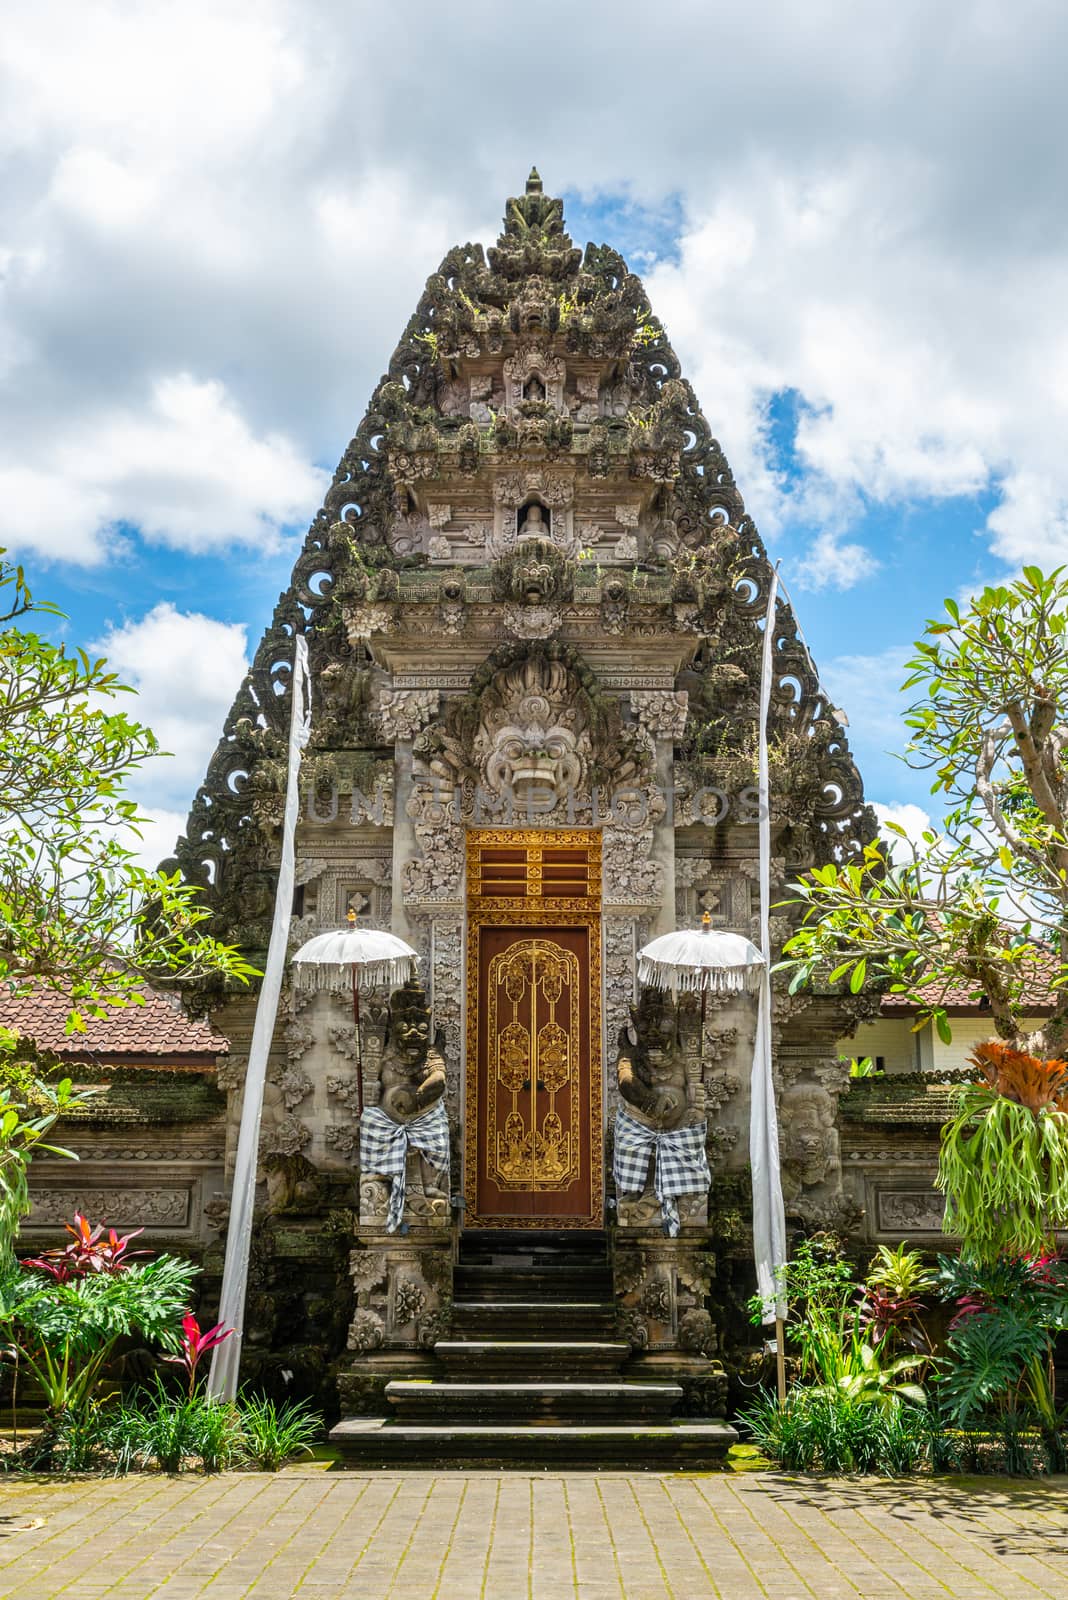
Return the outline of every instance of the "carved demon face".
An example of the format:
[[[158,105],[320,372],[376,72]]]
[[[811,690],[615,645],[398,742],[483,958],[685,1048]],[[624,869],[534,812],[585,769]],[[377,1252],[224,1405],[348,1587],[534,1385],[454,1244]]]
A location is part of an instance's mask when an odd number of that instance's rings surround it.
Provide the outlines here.
[[[510,792],[523,801],[547,799],[579,787],[583,773],[583,763],[577,750],[575,736],[568,728],[548,725],[548,719],[533,718],[529,721],[501,728],[486,763],[486,776],[491,789]]]
[[[523,605],[539,605],[554,594],[558,586],[557,573],[552,560],[533,553],[517,560],[513,568],[511,586],[511,598],[517,603]]]
[[[834,1127],[834,1107],[830,1096],[817,1085],[799,1085],[783,1094],[782,1109],[784,1159],[801,1183],[811,1185],[823,1183],[837,1163],[838,1140]]]
[[[426,1057],[429,1039],[429,1019],[407,1015],[394,1024],[394,1040],[398,1053],[414,1066],[422,1062]]]

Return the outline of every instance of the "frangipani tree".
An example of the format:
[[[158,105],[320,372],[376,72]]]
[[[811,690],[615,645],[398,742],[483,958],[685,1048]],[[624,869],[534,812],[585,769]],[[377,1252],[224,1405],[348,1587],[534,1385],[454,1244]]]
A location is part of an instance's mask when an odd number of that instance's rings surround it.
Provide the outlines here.
[[[873,979],[904,995],[949,1039],[945,997],[964,986],[989,999],[993,1027],[1002,1038],[1017,1044],[1029,996],[1055,982],[1056,1010],[1048,1035],[1054,1049],[1064,1037],[1068,1003],[1068,881],[1068,582],[1062,568],[1047,576],[1029,566],[1013,584],[988,587],[964,609],[950,599],[916,646],[905,687],[921,691],[904,719],[911,733],[904,760],[932,774],[932,791],[948,808],[942,833],[928,832],[913,843],[893,824],[903,843],[892,852],[884,841],[866,847],[861,859],[818,867],[794,886],[803,910],[802,924],[785,949],[794,989],[819,976],[835,983],[847,979],[854,993]]]
[[[23,625],[31,618],[61,616],[52,605],[34,601],[22,569],[0,558],[0,992],[19,995],[41,986],[61,992],[68,1005],[68,1032],[83,1031],[87,1018],[104,1018],[111,1008],[139,1003],[145,982],[186,979],[213,970],[240,984],[254,972],[236,950],[213,940],[203,927],[210,913],[180,874],[149,874],[135,860],[141,813],[123,789],[130,776],[160,749],[152,733],[114,707],[119,696],[130,692],[104,662],[56,644]],[[13,1033],[0,1028],[0,1264],[9,1257],[20,1219],[28,1210],[27,1169],[35,1150],[53,1148],[43,1142],[60,1116],[82,1102],[67,1079],[53,1087],[41,1078]]]

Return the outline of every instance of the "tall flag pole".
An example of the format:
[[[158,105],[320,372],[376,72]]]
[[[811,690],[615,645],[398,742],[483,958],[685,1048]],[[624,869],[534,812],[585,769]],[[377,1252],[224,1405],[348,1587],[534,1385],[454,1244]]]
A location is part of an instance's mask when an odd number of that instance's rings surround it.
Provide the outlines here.
[[[276,1021],[292,912],[295,871],[295,834],[299,808],[299,772],[302,752],[309,740],[311,728],[311,701],[306,638],[296,635],[293,668],[287,778],[281,860],[267,960],[258,1001],[246,1075],[232,1191],[218,1321],[233,1330],[233,1335],[214,1347],[207,1388],[210,1396],[221,1401],[235,1398],[244,1333],[244,1319],[263,1098],[267,1064]]]
[[[778,1390],[780,1401],[785,1397],[784,1324],[787,1312],[783,1281],[786,1258],[785,1214],[781,1183],[778,1125],[772,1065],[771,954],[770,927],[770,864],[771,846],[768,723],[773,675],[773,651],[778,583],[778,564],[771,577],[763,639],[758,744],[759,865],[760,947],[764,960],[760,978],[757,1028],[751,1082],[750,1147],[753,1199],[753,1237],[758,1293],[763,1305],[763,1322],[775,1324]]]

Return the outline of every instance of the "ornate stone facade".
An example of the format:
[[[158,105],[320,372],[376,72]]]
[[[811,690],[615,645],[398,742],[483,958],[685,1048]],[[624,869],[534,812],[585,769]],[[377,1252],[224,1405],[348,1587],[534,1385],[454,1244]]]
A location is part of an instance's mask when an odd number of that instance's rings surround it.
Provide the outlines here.
[[[638,996],[634,956],[648,937],[709,910],[716,925],[753,934],[756,906],[755,724],[769,563],[734,480],[639,281],[610,247],[576,248],[534,174],[494,247],[457,246],[433,275],[334,479],[232,710],[177,853],[184,871],[207,891],[219,933],[263,965],[278,858],[292,630],[308,631],[315,721],[305,764],[293,943],[355,911],[361,924],[394,929],[421,952],[419,1039],[404,1033],[418,1008],[383,994],[365,996],[365,1097],[400,1119],[442,1094],[458,1141],[475,1065],[463,1055],[472,990],[466,844],[473,831],[511,828],[546,845],[563,829],[600,832],[600,944],[606,1059],[587,1063],[603,1079],[608,1173],[618,1040],[620,1094],[659,1128],[707,1120],[713,1191],[684,1207],[681,1238],[665,1241],[654,1196],[638,1196],[617,1215],[618,1305],[635,1352],[707,1364],[716,1349],[726,1283],[745,1278],[729,1196],[744,1169],[754,1015],[749,999],[711,1000],[703,1026],[696,1007]],[[450,1198],[432,1174],[410,1169],[405,1239],[384,1233],[384,1183],[357,1170],[353,1039],[341,996],[321,995],[279,1024],[262,1149],[276,1207],[349,1207],[353,1303],[342,1384],[352,1403],[387,1370],[412,1370],[448,1319]],[[778,601],[771,743],[777,883],[799,866],[849,855],[875,832],[841,727],[815,676],[788,604]],[[790,1207],[800,1222],[844,1203],[836,1127],[842,1004],[777,994],[776,1048]],[[235,1041],[224,1085],[236,1109],[253,1002],[207,986],[191,996]]]

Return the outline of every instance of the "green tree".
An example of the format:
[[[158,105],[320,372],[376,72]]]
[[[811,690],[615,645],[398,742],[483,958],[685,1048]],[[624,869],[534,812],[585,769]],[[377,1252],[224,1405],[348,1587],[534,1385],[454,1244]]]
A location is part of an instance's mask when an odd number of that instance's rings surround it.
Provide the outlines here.
[[[30,616],[60,616],[55,607],[33,601],[22,569],[0,562],[0,714],[0,981],[17,994],[39,985],[63,992],[70,1000],[69,1030],[83,1029],[86,1017],[106,1017],[109,1008],[138,1002],[146,981],[182,981],[213,970],[243,981],[254,972],[234,949],[213,940],[203,926],[211,912],[197,902],[199,891],[176,874],[150,873],[137,864],[135,846],[145,819],[123,789],[131,776],[160,749],[153,734],[113,705],[117,698],[131,692],[101,660],[56,644],[22,625]]]
[[[88,1017],[107,1017],[110,1008],[142,1003],[145,982],[173,982],[216,971],[242,983],[254,972],[235,949],[211,939],[204,925],[211,912],[197,902],[199,891],[176,874],[148,873],[137,864],[135,847],[144,820],[123,785],[159,747],[151,732],[114,707],[118,697],[131,692],[102,661],[53,643],[24,625],[30,619],[62,616],[54,606],[34,601],[21,568],[4,560],[0,549],[0,985],[15,996],[42,987],[62,993],[68,1007],[68,1032],[83,1031]],[[66,1080],[54,1087],[20,1057],[17,1036],[0,1028],[0,1258],[9,1257],[20,1219],[28,1208],[27,1169],[35,1151],[51,1148],[43,1142],[60,1115],[81,1103]]]
[[[794,990],[815,979],[847,981],[855,993],[872,979],[907,997],[946,1040],[951,1035],[944,1004],[949,990],[963,986],[989,998],[993,1025],[1005,1040],[1017,1042],[1029,992],[1049,986],[1051,969],[1059,970],[1056,1014],[1047,1032],[1051,1047],[1063,1047],[1068,1004],[1068,914],[1068,582],[1061,568],[1048,575],[1028,566],[1013,584],[988,587],[964,608],[947,599],[942,618],[929,621],[914,653],[905,686],[919,692],[905,719],[911,735],[904,758],[910,766],[932,773],[932,792],[948,806],[943,830],[909,843],[902,828],[895,861],[885,841],[871,844],[858,861],[832,863],[808,873],[794,888],[804,909],[800,927],[784,948]]]

